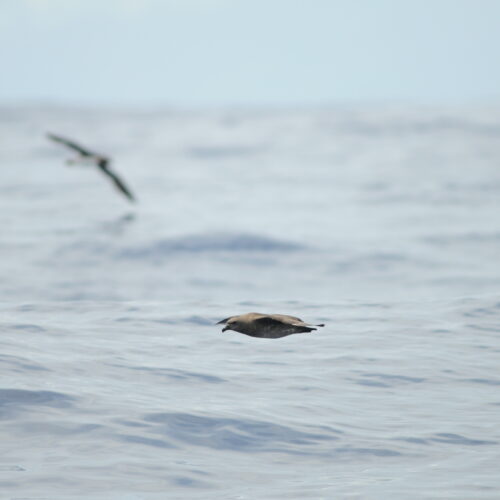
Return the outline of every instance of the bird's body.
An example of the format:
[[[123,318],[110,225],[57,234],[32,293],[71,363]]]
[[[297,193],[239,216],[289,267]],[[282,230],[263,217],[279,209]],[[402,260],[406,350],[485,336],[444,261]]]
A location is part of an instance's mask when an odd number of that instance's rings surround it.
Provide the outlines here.
[[[287,315],[277,314],[265,314],[253,312],[226,318],[216,324],[226,324],[222,331],[232,330],[247,335],[254,337],[267,338],[279,338],[298,333],[307,333],[316,330],[316,327],[320,327],[324,326],[323,324],[313,325],[305,323],[299,318]]]
[[[117,189],[131,201],[135,201],[134,197],[123,181],[111,170],[110,165],[111,161],[108,157],[93,152],[72,141],[57,135],[51,134],[47,134],[48,138],[56,142],[60,143],[77,152],[78,156],[77,158],[68,160],[67,164],[82,163],[91,163],[98,167],[101,172],[111,179]]]

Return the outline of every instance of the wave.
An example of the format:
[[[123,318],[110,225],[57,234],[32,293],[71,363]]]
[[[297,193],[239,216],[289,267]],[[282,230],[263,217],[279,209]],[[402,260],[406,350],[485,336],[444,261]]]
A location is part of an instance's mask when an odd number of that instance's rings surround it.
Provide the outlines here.
[[[191,445],[202,446],[219,450],[229,450],[245,452],[282,452],[295,454],[306,452],[305,447],[312,447],[322,442],[337,440],[339,431],[322,427],[316,432],[306,432],[297,430],[285,425],[262,421],[246,419],[220,418],[194,415],[185,413],[153,413],[145,416],[144,420],[152,426],[152,431],[163,435],[172,440]]]
[[[0,418],[10,418],[14,417],[28,407],[37,406],[55,408],[68,408],[72,406],[76,400],[74,397],[59,392],[49,391],[37,391],[17,389],[6,389],[0,389]]]

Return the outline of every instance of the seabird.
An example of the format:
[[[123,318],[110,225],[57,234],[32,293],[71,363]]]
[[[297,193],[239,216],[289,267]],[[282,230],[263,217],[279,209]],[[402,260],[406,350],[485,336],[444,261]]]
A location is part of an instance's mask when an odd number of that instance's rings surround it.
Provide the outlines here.
[[[222,331],[232,330],[252,337],[269,338],[281,338],[293,334],[310,332],[317,329],[316,327],[323,327],[324,324],[313,325],[305,323],[299,318],[287,315],[277,314],[264,314],[252,312],[223,319],[216,324],[226,324]]]
[[[67,164],[72,164],[81,162],[87,160],[93,163],[106,175],[112,180],[116,188],[130,200],[128,201],[135,201],[134,197],[124,183],[110,168],[110,158],[93,152],[70,140],[54,134],[48,133],[47,135],[49,139],[62,144],[75,151],[80,155],[75,159],[71,159],[67,160]]]

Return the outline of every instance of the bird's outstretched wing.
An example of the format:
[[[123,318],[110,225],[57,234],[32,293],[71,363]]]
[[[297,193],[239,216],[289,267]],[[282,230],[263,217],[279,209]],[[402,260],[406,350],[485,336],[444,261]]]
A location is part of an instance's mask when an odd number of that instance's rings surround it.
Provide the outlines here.
[[[285,331],[291,331],[289,330],[296,332],[298,328],[300,331],[307,331],[316,330],[315,326],[324,326],[322,325],[310,325],[297,318],[293,317],[284,317],[284,319],[279,318],[280,315],[276,315],[274,316],[266,316],[255,320],[255,324],[262,328],[270,330],[279,329]]]
[[[75,150],[83,156],[95,156],[95,153],[84,148],[76,143],[72,141],[62,137],[54,134],[48,133],[47,136],[50,139],[54,141],[62,144],[66,146],[71,149]]]
[[[126,186],[122,180],[109,168],[106,161],[101,161],[99,165],[100,170],[112,180],[117,189],[121,192],[131,201],[135,201],[134,197],[130,191]]]

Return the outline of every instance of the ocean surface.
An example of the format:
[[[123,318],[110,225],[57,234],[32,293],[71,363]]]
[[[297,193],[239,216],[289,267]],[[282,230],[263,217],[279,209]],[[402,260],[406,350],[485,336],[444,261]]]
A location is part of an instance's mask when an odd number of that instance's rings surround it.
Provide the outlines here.
[[[195,499],[500,499],[500,107],[419,108],[400,106],[341,107],[289,110],[125,110],[33,106],[0,108],[0,498],[9,500],[88,499],[132,500]],[[326,327],[315,332],[270,341],[222,331],[215,323],[225,317],[250,311],[291,314]],[[130,204],[99,171],[90,167],[64,164],[73,154],[44,136],[48,132],[64,135],[113,158],[115,169],[139,199]]]

